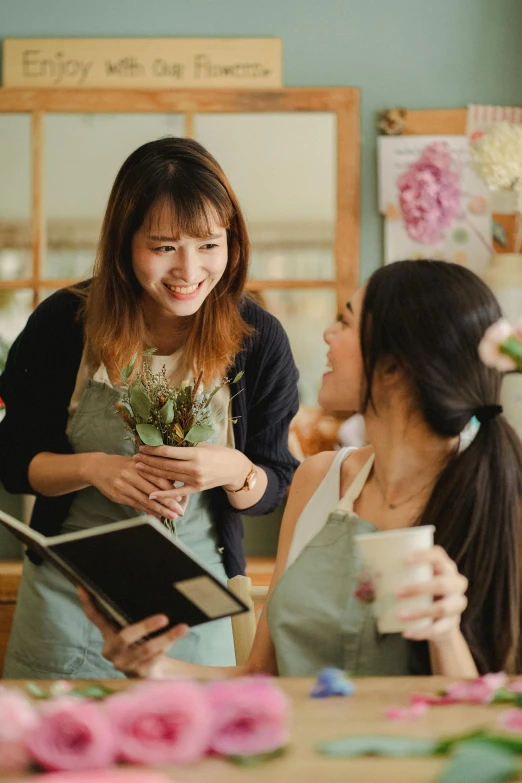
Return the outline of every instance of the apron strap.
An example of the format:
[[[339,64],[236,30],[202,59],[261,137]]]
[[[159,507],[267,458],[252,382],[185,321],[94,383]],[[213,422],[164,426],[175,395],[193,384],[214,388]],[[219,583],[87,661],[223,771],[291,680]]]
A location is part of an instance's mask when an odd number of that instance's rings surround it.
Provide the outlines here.
[[[354,503],[359,496],[368,478],[373,466],[374,460],[374,454],[372,454],[349,487],[344,496],[341,498],[334,511],[339,512],[344,512],[353,513],[353,507]]]

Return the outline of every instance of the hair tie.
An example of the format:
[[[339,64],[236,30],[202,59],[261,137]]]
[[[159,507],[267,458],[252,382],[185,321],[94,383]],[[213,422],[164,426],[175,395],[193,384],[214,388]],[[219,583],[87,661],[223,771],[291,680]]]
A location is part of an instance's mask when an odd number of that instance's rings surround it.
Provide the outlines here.
[[[496,404],[490,405],[484,405],[476,409],[474,413],[475,416],[481,424],[485,423],[494,419],[497,415],[502,414],[503,410],[503,406]]]

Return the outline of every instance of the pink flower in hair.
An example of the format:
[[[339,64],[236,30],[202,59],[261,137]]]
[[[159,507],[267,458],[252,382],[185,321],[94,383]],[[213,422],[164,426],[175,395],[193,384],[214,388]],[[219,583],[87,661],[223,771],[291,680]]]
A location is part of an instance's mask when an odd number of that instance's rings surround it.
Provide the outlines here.
[[[407,233],[413,240],[422,244],[431,244],[437,241],[443,232],[459,214],[461,205],[460,171],[454,167],[452,157],[445,143],[435,142],[424,149],[418,161],[412,164],[398,179],[399,201]]]
[[[115,759],[116,753],[115,735],[102,707],[97,703],[64,696],[48,702],[41,707],[39,723],[25,736],[28,750],[37,762],[46,769],[52,771],[101,769],[111,765]]]
[[[514,338],[510,347],[512,349],[516,348],[517,341],[522,344],[522,323],[519,322],[514,329],[505,318],[501,318],[487,329],[478,347],[478,353],[481,360],[485,365],[493,368],[501,372],[517,371],[517,366],[516,353],[508,355],[503,350],[506,343],[510,338]],[[519,350],[522,357],[522,345]]]
[[[185,764],[198,761],[205,754],[210,739],[212,716],[208,698],[204,688],[195,682],[172,680],[168,681],[149,681],[130,690],[110,697],[105,704],[107,714],[116,733],[120,758],[127,761],[149,765],[160,764]]]
[[[289,739],[289,703],[285,694],[268,677],[260,676],[252,676],[236,679],[214,682],[207,686],[207,690],[214,715],[214,725],[210,748],[212,752],[222,755],[254,755],[271,752],[286,745]]]

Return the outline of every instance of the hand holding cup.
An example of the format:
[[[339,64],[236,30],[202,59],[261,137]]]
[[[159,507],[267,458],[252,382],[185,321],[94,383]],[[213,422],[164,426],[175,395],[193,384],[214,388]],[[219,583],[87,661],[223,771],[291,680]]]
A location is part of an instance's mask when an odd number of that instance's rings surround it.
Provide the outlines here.
[[[434,526],[417,526],[409,528],[354,536],[361,554],[364,573],[372,582],[375,593],[373,608],[377,621],[378,630],[382,633],[400,633],[412,640],[439,639],[460,626],[460,618],[467,604],[465,594],[467,587],[467,579],[459,574],[457,567],[441,547],[433,545]]]

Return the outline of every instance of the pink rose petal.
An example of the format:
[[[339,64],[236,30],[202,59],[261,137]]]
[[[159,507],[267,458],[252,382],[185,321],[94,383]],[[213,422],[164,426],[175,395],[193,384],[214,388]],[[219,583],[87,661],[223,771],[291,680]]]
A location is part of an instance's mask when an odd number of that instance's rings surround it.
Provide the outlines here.
[[[396,721],[402,721],[411,720],[421,716],[423,714],[429,709],[429,705],[425,702],[418,701],[411,705],[413,706],[403,708],[399,707],[393,707],[386,710],[385,715],[389,720]]]

